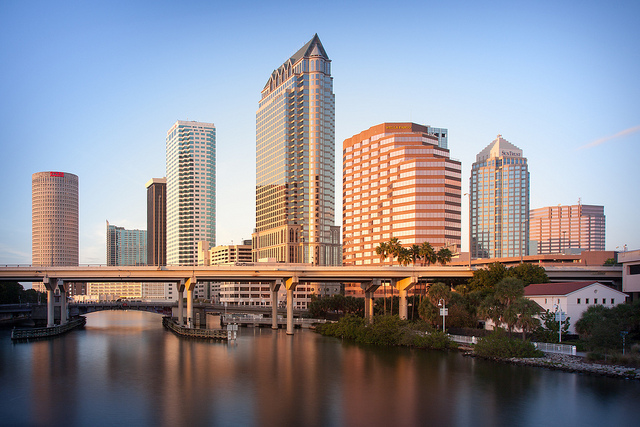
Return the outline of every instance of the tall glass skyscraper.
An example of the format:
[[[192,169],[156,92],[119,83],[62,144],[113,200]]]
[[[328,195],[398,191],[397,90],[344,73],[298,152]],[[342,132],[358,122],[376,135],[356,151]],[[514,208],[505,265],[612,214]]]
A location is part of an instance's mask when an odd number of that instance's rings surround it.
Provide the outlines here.
[[[216,130],[214,124],[191,121],[178,121],[167,131],[166,144],[166,200],[167,265],[197,265],[197,241],[206,240],[215,246],[216,224]]]
[[[127,266],[146,265],[147,257],[147,230],[129,229],[112,225],[107,221],[107,233],[106,237],[107,261],[107,266]]]
[[[313,38],[276,70],[272,73],[262,91],[256,118],[256,229],[252,237],[252,248],[254,260],[267,258],[279,261],[312,263],[318,265],[339,265],[341,261],[339,238],[339,227],[335,226],[335,101],[331,72],[331,63],[316,33]]]
[[[470,250],[472,258],[484,258],[515,257],[528,255],[529,229],[529,191],[530,187],[527,160],[520,149],[499,136],[476,156],[476,161],[472,166],[470,181]]]

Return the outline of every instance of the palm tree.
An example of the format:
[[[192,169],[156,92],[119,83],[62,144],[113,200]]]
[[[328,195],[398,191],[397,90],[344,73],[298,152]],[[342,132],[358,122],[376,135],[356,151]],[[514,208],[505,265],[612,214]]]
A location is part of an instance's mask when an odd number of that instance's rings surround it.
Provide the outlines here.
[[[436,260],[435,252],[433,248],[429,242],[423,242],[421,246],[420,247],[420,257],[423,261],[423,266],[428,265],[435,262]]]
[[[377,255],[379,255],[381,264],[382,264],[389,254],[390,253],[389,248],[389,244],[385,242],[381,242],[376,248],[375,250]],[[383,312],[385,316],[386,314],[386,287],[383,283],[384,298],[383,303]]]
[[[448,248],[444,247],[439,250],[438,251],[436,255],[437,260],[440,264],[444,266],[447,263],[451,261],[452,257],[452,253]]]
[[[413,244],[409,249],[410,257],[412,265],[415,266],[416,261],[421,258],[420,250],[420,246],[417,244]]]
[[[388,243],[384,242],[381,242],[375,249],[376,254],[380,256],[380,261],[382,264],[389,254],[389,247]]]
[[[415,263],[415,259],[412,258],[412,254],[411,249],[400,247],[400,251],[398,255],[398,261],[400,265],[404,266],[408,266],[412,261]]]
[[[400,242],[397,237],[392,237],[387,244],[388,244],[388,252],[391,257],[391,265],[393,265],[393,258],[397,258],[400,254],[402,249]]]
[[[522,339],[525,340],[527,332],[531,332],[537,329],[540,325],[540,319],[537,317],[541,311],[541,307],[536,302],[525,297],[521,297],[516,301],[516,305],[518,308],[519,316],[516,322],[516,326],[522,329]]]

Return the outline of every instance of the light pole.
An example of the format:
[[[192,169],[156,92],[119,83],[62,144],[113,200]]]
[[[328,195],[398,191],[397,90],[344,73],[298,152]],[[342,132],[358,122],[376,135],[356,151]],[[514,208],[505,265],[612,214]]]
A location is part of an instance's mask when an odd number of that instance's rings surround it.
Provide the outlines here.
[[[448,313],[448,309],[446,307],[446,303],[444,299],[440,298],[438,303],[438,307],[440,307],[440,313],[442,316],[443,323],[443,327],[442,328],[444,334],[445,332],[445,317]]]
[[[562,310],[559,303],[557,304],[553,304],[556,309],[555,316],[555,320],[559,322],[559,343],[561,343],[561,337],[562,325],[563,317],[565,313]]]

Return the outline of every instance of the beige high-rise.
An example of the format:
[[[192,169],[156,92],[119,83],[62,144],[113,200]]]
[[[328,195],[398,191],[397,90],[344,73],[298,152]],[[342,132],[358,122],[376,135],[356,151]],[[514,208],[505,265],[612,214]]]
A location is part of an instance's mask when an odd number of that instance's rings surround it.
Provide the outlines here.
[[[395,237],[406,247],[428,241],[434,248],[449,247],[454,253],[459,249],[461,238],[461,163],[449,157],[449,151],[446,147],[447,130],[413,123],[381,123],[343,141],[343,231],[344,265],[378,265],[382,262],[376,252],[376,246]]]
[[[78,177],[71,173],[47,171],[32,174],[32,265],[37,266],[77,266],[79,262],[79,218]]]
[[[267,259],[297,263],[301,262],[319,265],[340,265],[339,228],[334,225],[335,217],[335,101],[330,60],[316,34],[309,42],[272,73],[262,91],[256,118],[256,229],[252,237],[253,254],[254,260]]]

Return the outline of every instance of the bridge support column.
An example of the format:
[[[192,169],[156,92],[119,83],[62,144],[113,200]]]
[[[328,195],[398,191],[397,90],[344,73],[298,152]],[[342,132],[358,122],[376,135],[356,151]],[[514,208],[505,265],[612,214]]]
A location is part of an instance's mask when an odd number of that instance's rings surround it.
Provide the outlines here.
[[[279,280],[275,282],[270,284],[271,292],[272,317],[272,329],[278,329],[277,308],[278,310],[278,292],[283,281]]]
[[[54,325],[54,297],[54,293],[53,289],[51,289],[47,288],[47,327],[53,327]]]
[[[183,280],[177,285],[178,291],[178,318],[177,322],[179,326],[184,326],[184,310],[183,303],[184,295],[185,281]]]
[[[365,318],[369,324],[373,324],[374,307],[373,300],[374,294],[381,284],[381,282],[379,279],[368,282],[361,283],[361,287],[365,293]]]
[[[55,324],[55,319],[54,302],[55,298],[54,294],[55,286],[56,288],[57,279],[52,279],[46,276],[43,279],[43,283],[47,291],[47,327],[53,327]]]
[[[417,277],[410,277],[402,279],[396,281],[395,286],[399,291],[400,298],[399,303],[399,315],[400,319],[407,319],[408,317],[407,295],[407,291],[413,287],[417,284]]]
[[[187,291],[187,327],[192,328],[194,327],[194,321],[193,298],[193,292],[195,288],[196,284],[196,278],[192,277],[187,280],[185,284]]]
[[[67,312],[68,311],[67,296],[68,284],[65,284],[62,280],[58,280],[57,284],[60,294],[60,299],[61,303],[60,308],[60,325],[64,325],[68,323]]]
[[[293,317],[294,297],[293,293],[298,283],[298,278],[294,276],[286,280],[287,300],[287,326],[286,331],[287,335],[293,335],[294,331]]]

